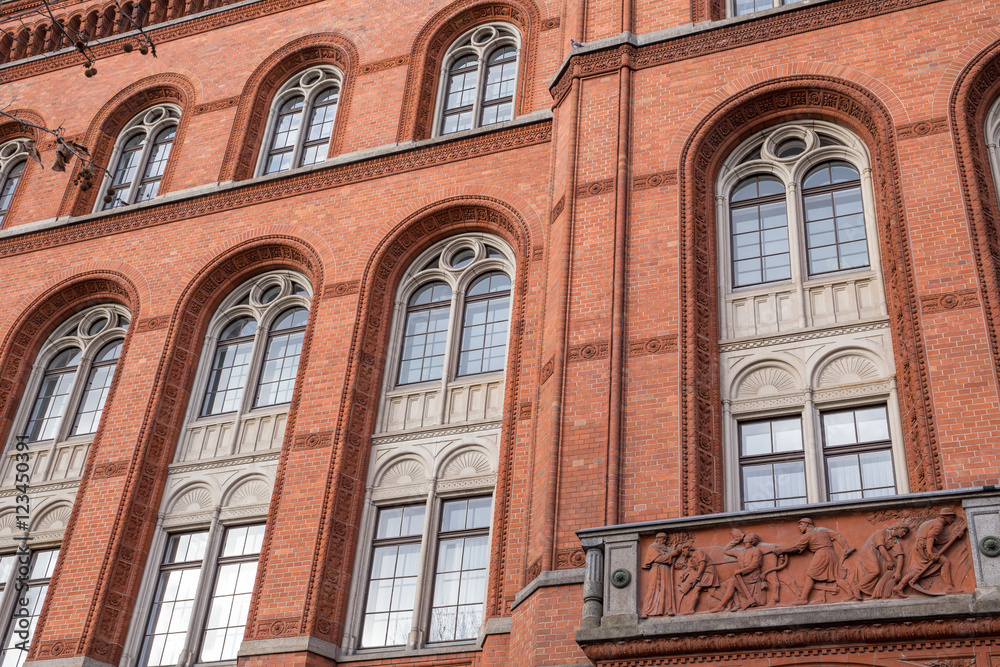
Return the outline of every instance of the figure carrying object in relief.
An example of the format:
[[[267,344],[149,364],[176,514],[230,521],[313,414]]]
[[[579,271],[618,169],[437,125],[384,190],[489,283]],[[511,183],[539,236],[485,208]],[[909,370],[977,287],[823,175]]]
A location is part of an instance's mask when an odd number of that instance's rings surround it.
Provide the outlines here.
[[[946,587],[945,593],[950,594],[957,592],[953,583],[951,563],[944,553],[960,537],[965,533],[966,528],[964,522],[959,524],[947,534],[946,527],[955,522],[957,517],[951,508],[945,507],[940,510],[937,518],[931,519],[921,524],[916,533],[916,540],[907,573],[893,589],[896,594],[906,598],[906,587],[912,587],[920,592],[930,595],[941,595],[924,589],[919,583],[921,579],[938,573]],[[941,542],[945,544],[935,551],[936,545]]]
[[[763,553],[758,547],[761,538],[755,533],[748,533],[734,539],[722,552],[737,559],[737,569],[732,577],[726,581],[720,603],[710,611],[717,612],[726,610],[735,597],[739,600],[739,609],[744,610],[754,606],[764,606],[767,584],[762,571],[763,561]]]
[[[681,604],[678,613],[683,614],[693,613],[699,601],[702,592],[707,590],[710,595],[715,595],[714,590],[718,588],[720,583],[717,569],[710,556],[703,550],[695,548],[690,542],[680,545],[680,552],[683,557],[684,569],[680,581]],[[693,594],[689,595],[693,590]]]
[[[892,597],[894,586],[901,580],[904,570],[905,554],[901,540],[906,537],[910,529],[906,523],[899,523],[892,526],[880,529],[871,535],[858,552],[855,562],[857,569],[855,575],[855,585],[860,592],[873,599],[886,599]]]
[[[814,554],[806,572],[806,580],[798,597],[792,604],[797,605],[808,604],[810,594],[814,588],[826,592],[837,593],[839,589],[845,591],[851,600],[860,600],[860,592],[848,581],[844,578],[834,547],[834,542],[839,543],[843,551],[843,559],[849,556],[856,550],[851,548],[840,534],[828,528],[816,527],[810,518],[799,519],[798,527],[803,536],[793,545],[775,548],[774,553],[779,555],[786,553],[801,553],[807,549]],[[833,585],[825,585],[833,581]]]
[[[679,549],[673,549],[666,544],[666,533],[657,533],[653,541],[647,549],[642,567],[650,571],[643,597],[640,612],[640,618],[646,618],[652,616],[674,615],[675,611],[674,597],[673,562],[680,553]]]

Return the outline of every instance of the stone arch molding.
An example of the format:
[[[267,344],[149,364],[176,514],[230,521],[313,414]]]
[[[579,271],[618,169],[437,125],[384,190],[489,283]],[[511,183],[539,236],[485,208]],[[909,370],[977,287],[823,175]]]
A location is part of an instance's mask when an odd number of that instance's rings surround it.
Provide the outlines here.
[[[310,313],[317,312],[325,270],[318,253],[308,243],[289,235],[272,235],[243,241],[206,265],[193,277],[180,296],[169,321],[163,355],[155,372],[151,399],[144,410],[134,454],[123,470],[125,493],[113,511],[107,548],[101,556],[100,579],[90,583],[94,591],[90,606],[94,611],[82,629],[80,641],[74,645],[74,653],[114,663],[120,660],[132,611],[129,601],[136,598],[145,563],[122,557],[123,553],[149,552],[157,514],[164,492],[169,464],[173,459],[207,326],[219,303],[235,288],[254,275],[272,270],[289,269],[300,272],[312,282],[314,295]],[[299,371],[289,413],[288,424],[278,466],[275,494],[280,495],[281,478],[294,430],[295,420],[315,326],[311,318],[304,337]],[[32,644],[31,660],[52,658],[54,642],[43,641]],[[72,517],[64,545],[72,550],[72,533],[75,522]],[[44,637],[47,606],[39,620],[38,636]],[[73,514],[78,513],[85,491],[82,486]],[[58,569],[52,583],[58,585]],[[139,313],[137,302],[132,315]],[[137,328],[131,327],[129,338]]]
[[[427,22],[415,38],[410,56],[399,126],[396,141],[410,141],[428,138],[431,134],[440,69],[444,55],[451,43],[464,32],[479,24],[494,21],[509,22],[520,30],[522,39],[514,117],[532,110],[532,94],[537,56],[538,34],[541,28],[541,16],[538,6],[531,0],[457,0],[442,9]]]
[[[351,40],[337,33],[327,32],[298,38],[281,47],[262,62],[249,77],[240,96],[230,138],[220,172],[220,181],[243,180],[253,176],[262,141],[266,133],[272,99],[281,86],[296,73],[311,66],[323,64],[336,66],[343,73],[343,83],[328,155],[332,157],[341,151],[360,60],[357,48]]]
[[[95,162],[110,169],[108,163],[119,135],[129,121],[144,109],[162,103],[174,103],[182,109],[171,154],[160,185],[160,195],[169,192],[179,155],[184,149],[184,139],[192,110],[198,102],[200,84],[193,76],[176,72],[167,72],[140,79],[119,92],[100,109],[92,121],[83,140]],[[79,174],[81,167],[77,161],[60,205],[59,216],[87,214],[92,211],[99,193],[97,187],[85,192],[73,184],[74,178]]]
[[[903,434],[912,491],[941,488],[942,475],[919,312],[907,234],[892,114],[874,93],[859,84],[830,76],[789,76],[760,82],[722,101],[696,124],[680,152],[679,201],[681,276],[681,332],[680,336],[681,388],[681,468],[685,486],[682,496],[682,512],[689,515],[722,511],[723,486],[719,356],[719,306],[715,196],[713,184],[724,160],[743,140],[768,127],[798,119],[824,120],[846,127],[863,140],[872,158],[878,232],[903,425]]]
[[[299,632],[336,643],[342,639],[363,505],[364,489],[369,472],[369,449],[375,428],[395,293],[403,275],[419,254],[438,241],[454,235],[481,232],[493,234],[504,240],[514,251],[517,271],[512,292],[511,326],[499,452],[499,469],[495,490],[493,541],[487,600],[488,616],[503,614],[501,583],[506,565],[506,528],[510,519],[510,480],[516,424],[516,408],[522,352],[531,238],[522,215],[506,203],[496,198],[463,196],[440,201],[414,212],[386,233],[371,254],[360,281],[360,297],[348,357],[348,366],[334,443],[335,461],[329,472],[322,502],[324,520],[319,537],[318,554],[308,581],[313,581],[303,618],[299,619]],[[247,638],[269,638],[267,623],[256,623],[256,609],[251,608],[247,626],[252,629]],[[263,586],[267,586],[268,569],[262,566]]]
[[[958,160],[961,189],[971,233],[971,242],[993,361],[994,375],[1000,374],[1000,198],[1000,187],[994,180],[986,139],[986,120],[991,110],[1000,98],[1000,39],[997,39],[969,62],[960,73],[951,94],[948,112]]]

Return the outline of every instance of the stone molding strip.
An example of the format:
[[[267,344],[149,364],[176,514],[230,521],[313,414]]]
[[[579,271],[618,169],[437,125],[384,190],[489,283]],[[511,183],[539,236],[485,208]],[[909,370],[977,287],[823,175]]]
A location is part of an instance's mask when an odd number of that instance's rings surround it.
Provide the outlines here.
[[[948,131],[947,118],[942,117],[922,121],[918,121],[898,126],[897,129],[897,140],[899,141],[936,134],[944,133]]]
[[[920,300],[922,313],[938,313],[963,309],[976,308],[980,306],[980,300],[976,289],[966,289],[945,293],[921,296]]]
[[[195,106],[191,115],[200,115],[231,108],[235,108],[240,100],[240,95],[235,96],[213,101]]]
[[[349,159],[328,161],[317,168],[305,168],[294,174],[283,174],[278,178],[265,177],[244,182],[199,189],[195,192],[169,197],[111,211],[86,215],[68,223],[57,221],[50,228],[18,234],[13,228],[0,235],[0,257],[6,257],[121,233],[240,208],[287,197],[315,192],[491,154],[549,142],[551,138],[551,112],[543,112],[526,121],[515,121],[505,128],[488,132],[480,132],[452,141],[429,140],[416,147],[412,144],[370,158],[366,153]]]
[[[638,37],[630,33],[599,41],[574,50],[563,62],[550,84],[550,92],[557,107],[568,93],[573,78],[605,75],[626,66],[636,70],[649,68],[751,45],[935,3],[942,0],[839,0],[791,9],[748,20],[729,20],[708,24],[696,24],[680,29],[671,29]]]
[[[585,576],[585,567],[570,569],[563,569],[551,571],[542,571],[517,593],[510,607],[511,611],[524,602],[536,591],[541,588],[568,585],[583,584]]]

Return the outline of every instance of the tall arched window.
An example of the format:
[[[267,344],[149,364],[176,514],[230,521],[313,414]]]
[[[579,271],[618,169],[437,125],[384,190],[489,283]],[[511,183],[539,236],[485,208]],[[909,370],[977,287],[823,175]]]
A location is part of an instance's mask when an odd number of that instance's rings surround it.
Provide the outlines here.
[[[18,139],[6,143],[0,146],[0,226],[2,226],[19,183],[25,167],[28,154],[26,140]]]
[[[513,119],[520,44],[520,34],[512,25],[499,23],[480,26],[465,33],[454,42],[445,55],[439,88],[437,134],[442,135],[503,122]]]
[[[755,509],[887,495],[905,491],[907,482],[894,375],[894,361],[880,261],[868,149],[846,129],[819,121],[805,121],[770,128],[744,141],[724,164],[717,183],[720,283],[721,364],[728,510]]]
[[[386,379],[379,410],[379,426],[372,440],[369,499],[344,645],[348,654],[393,647],[417,649],[455,642],[475,643],[483,624],[494,486],[498,457],[514,267],[512,250],[504,241],[483,233],[443,240],[422,253],[405,274],[397,293]]]
[[[38,355],[8,443],[3,475],[3,486],[14,482],[14,443],[18,436],[25,438],[29,446],[32,481],[80,477],[92,436],[96,431],[103,411],[129,322],[129,312],[116,304],[91,308],[69,319],[52,334]]]
[[[994,104],[987,115],[985,127],[985,132],[986,146],[992,170],[994,189],[998,197],[1000,197],[1000,98]]]
[[[274,98],[269,121],[269,130],[262,147],[259,174],[271,174],[324,161],[327,157],[334,126],[342,82],[342,74],[334,67],[320,66],[301,72],[284,84]]]
[[[99,210],[107,210],[152,199],[157,196],[175,136],[180,115],[180,109],[174,105],[166,104],[148,109],[134,117],[120,134],[110,162],[110,177],[105,176],[97,206]]]

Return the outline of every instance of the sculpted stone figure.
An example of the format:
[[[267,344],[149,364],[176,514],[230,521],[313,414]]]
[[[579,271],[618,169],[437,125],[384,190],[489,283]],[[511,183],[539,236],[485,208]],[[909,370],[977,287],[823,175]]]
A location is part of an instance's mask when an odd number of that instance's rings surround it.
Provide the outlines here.
[[[811,518],[799,519],[798,527],[803,536],[793,545],[775,548],[774,554],[801,553],[807,549],[814,554],[806,572],[806,580],[798,597],[792,604],[797,605],[808,604],[810,594],[814,588],[835,593],[839,590],[845,591],[851,600],[859,600],[860,592],[844,578],[834,547],[835,542],[841,545],[844,559],[855,551],[838,532],[822,527],[817,528]],[[833,586],[823,585],[828,582],[833,582]]]
[[[669,547],[666,543],[666,533],[657,533],[653,541],[647,549],[641,568],[650,570],[643,596],[640,611],[641,618],[666,615],[671,616],[675,614],[673,574],[673,564],[680,551]]]
[[[684,570],[681,576],[680,583],[681,604],[678,613],[686,614],[694,612],[702,592],[707,590],[710,594],[720,585],[720,581],[716,566],[709,555],[703,550],[695,548],[688,542],[680,546],[680,552],[684,560]]]
[[[882,528],[872,534],[858,552],[856,563],[855,583],[858,590],[873,599],[884,599],[892,597],[894,585],[898,583],[903,576],[905,556],[902,540],[909,533],[909,526],[903,522],[889,527]]]
[[[949,594],[956,592],[953,581],[951,563],[944,553],[965,531],[965,526],[961,525],[950,531],[950,535],[946,535],[946,527],[955,522],[957,517],[952,508],[944,507],[939,512],[939,516],[922,523],[916,533],[916,541],[911,557],[908,571],[893,589],[895,593],[905,598],[907,587],[911,587],[923,593],[933,595],[930,591],[924,589],[919,582],[923,578],[939,574],[946,587],[945,592]],[[941,548],[935,548],[942,543]]]
[[[767,586],[762,570],[763,562],[763,553],[757,546],[761,540],[756,533],[748,533],[734,539],[723,551],[737,560],[737,569],[733,576],[725,582],[721,600],[711,611],[723,611],[728,609],[734,598],[739,600],[739,609],[744,610],[754,606],[762,606],[766,603],[765,594]]]

